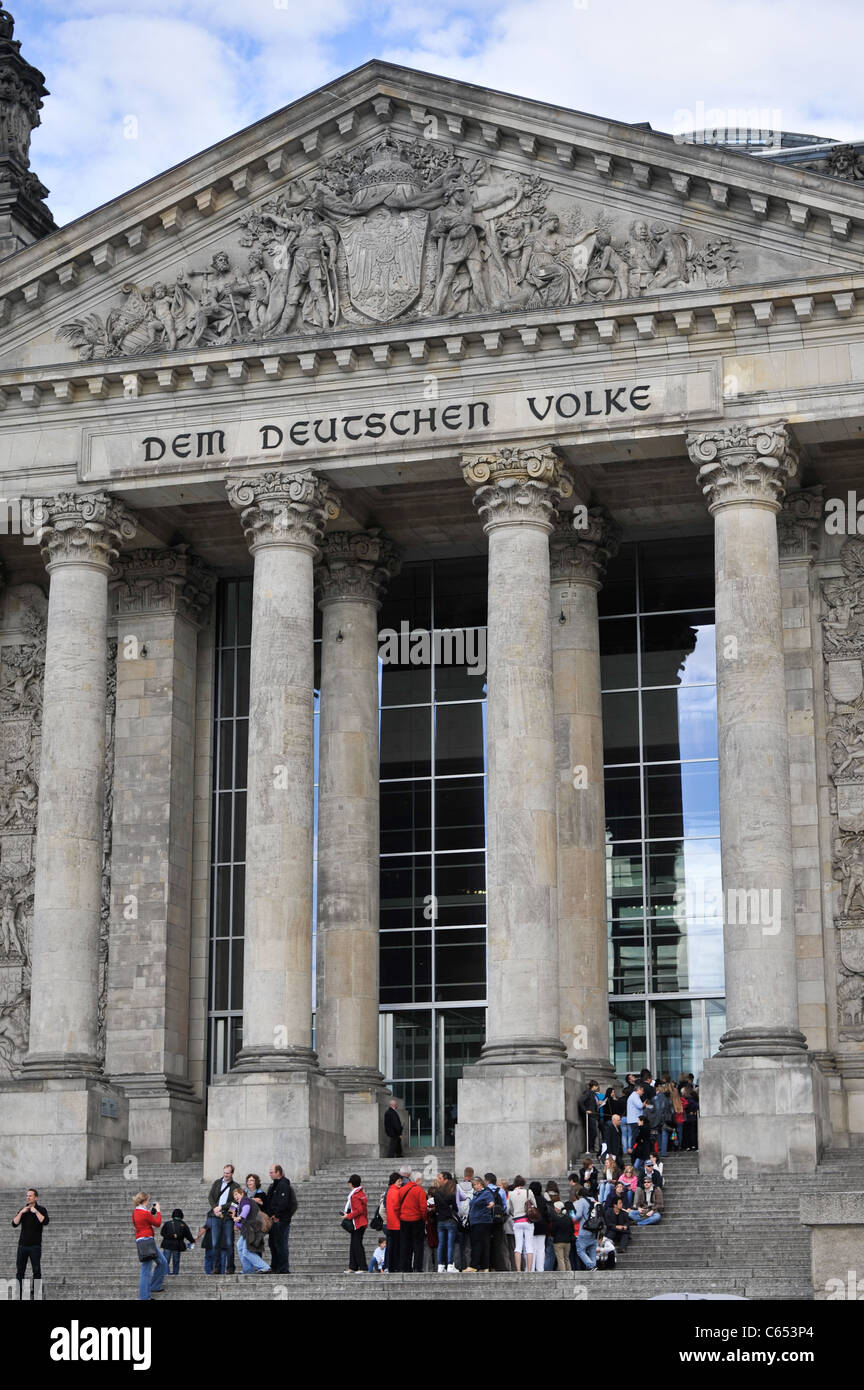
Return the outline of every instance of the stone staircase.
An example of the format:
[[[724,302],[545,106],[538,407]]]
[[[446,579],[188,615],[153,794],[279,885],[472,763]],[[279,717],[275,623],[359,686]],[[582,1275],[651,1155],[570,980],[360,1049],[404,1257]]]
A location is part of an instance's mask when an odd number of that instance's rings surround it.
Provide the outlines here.
[[[471,1300],[501,1297],[537,1300],[645,1299],[663,1292],[727,1292],[754,1298],[797,1300],[812,1298],[809,1275],[809,1232],[798,1221],[799,1198],[839,1190],[864,1190],[864,1149],[829,1152],[815,1176],[744,1177],[734,1181],[698,1175],[697,1154],[670,1155],[665,1162],[665,1215],[658,1225],[637,1230],[617,1270],[535,1275],[344,1275],[349,1240],[339,1225],[352,1166],[362,1174],[372,1210],[397,1159],[330,1165],[297,1186],[298,1212],[291,1226],[291,1276],[204,1276],[200,1248],[182,1256],[180,1277],[167,1279],[165,1301],[237,1299],[364,1300],[422,1298]],[[137,1298],[137,1272],[131,1225],[131,1197],[141,1188],[160,1201],[164,1220],[179,1205],[194,1234],[204,1221],[209,1183],[200,1177],[200,1161],[176,1164],[142,1164],[134,1182],[125,1177],[122,1165],[113,1165],[79,1187],[42,1193],[51,1218],[43,1246],[44,1297],[53,1300],[128,1300]],[[21,1192],[0,1191],[0,1263],[5,1276],[13,1274],[17,1232],[8,1222],[23,1200]],[[441,1167],[453,1170],[453,1150],[412,1150],[406,1160],[429,1182]],[[371,1253],[374,1232],[367,1233],[366,1250]]]

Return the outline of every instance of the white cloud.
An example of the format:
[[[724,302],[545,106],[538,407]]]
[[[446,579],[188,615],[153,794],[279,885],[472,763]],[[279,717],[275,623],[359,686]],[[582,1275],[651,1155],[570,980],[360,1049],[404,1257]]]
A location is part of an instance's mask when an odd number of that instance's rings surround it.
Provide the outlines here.
[[[373,56],[618,120],[649,120],[656,129],[672,130],[689,109],[697,122],[704,109],[777,111],[783,128],[844,138],[864,137],[864,93],[859,77],[864,11],[858,0],[824,0],[817,10],[803,0],[667,0],[655,6],[632,0],[539,0],[436,0],[436,4],[375,5],[374,0],[126,0],[36,0],[18,15],[25,55],[44,69],[51,90],[33,146],[33,167],[52,190],[50,205],[59,222],[67,221],[288,103]],[[138,119],[138,139],[124,138],[124,117]]]

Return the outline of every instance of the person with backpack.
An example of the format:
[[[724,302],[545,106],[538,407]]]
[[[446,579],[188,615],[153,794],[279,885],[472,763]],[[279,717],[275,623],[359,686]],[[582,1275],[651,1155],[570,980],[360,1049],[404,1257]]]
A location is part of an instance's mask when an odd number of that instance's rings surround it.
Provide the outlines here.
[[[471,1256],[469,1215],[473,1191],[474,1170],[470,1167],[465,1167],[463,1179],[457,1183],[456,1195],[458,1204],[459,1216],[459,1224],[457,1229],[456,1242],[457,1251],[456,1262],[459,1269],[463,1271],[473,1263]]]
[[[234,1190],[234,1198],[237,1205],[235,1216],[235,1229],[237,1233],[237,1251],[240,1257],[242,1273],[270,1273],[270,1268],[260,1253],[264,1247],[264,1233],[260,1220],[261,1210],[250,1191],[237,1186]]]
[[[599,1236],[605,1233],[605,1219],[602,1205],[594,1200],[588,1189],[584,1189],[573,1208],[574,1218],[579,1224],[576,1245],[577,1258],[585,1269],[596,1269],[596,1250]]]
[[[458,1272],[454,1260],[459,1217],[456,1183],[451,1173],[443,1171],[438,1174],[437,1183],[431,1191],[434,1205],[438,1237],[438,1273],[451,1272]]]
[[[493,1197],[491,1248],[492,1267],[497,1272],[510,1272],[511,1266],[505,1233],[508,1216],[508,1197],[506,1191],[499,1186],[496,1175],[490,1172],[484,1175],[484,1180]]]
[[[297,1198],[290,1180],[285,1175],[281,1164],[272,1164],[269,1169],[270,1182],[263,1207],[273,1223],[267,1237],[271,1254],[271,1268],[273,1273],[290,1274],[289,1244],[290,1224],[297,1209]]]
[[[469,1221],[471,1236],[472,1265],[466,1267],[464,1273],[488,1273],[490,1254],[493,1219],[497,1188],[493,1192],[482,1178],[476,1177],[472,1180],[473,1195],[470,1202]]]
[[[401,1268],[403,1272],[423,1273],[424,1263],[424,1251],[426,1236],[427,1194],[414,1177],[409,1172],[404,1174],[399,1197],[399,1215],[401,1230]]]
[[[175,1276],[179,1274],[181,1254],[196,1243],[189,1226],[185,1223],[183,1209],[175,1208],[172,1212],[171,1219],[165,1223],[162,1229],[162,1249],[168,1264],[166,1274]]]

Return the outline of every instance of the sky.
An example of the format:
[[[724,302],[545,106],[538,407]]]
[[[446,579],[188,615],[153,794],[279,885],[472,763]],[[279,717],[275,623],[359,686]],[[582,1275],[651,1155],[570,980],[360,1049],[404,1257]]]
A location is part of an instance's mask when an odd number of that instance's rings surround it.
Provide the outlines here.
[[[841,139],[864,138],[864,85],[860,77],[864,29],[864,0],[658,0],[490,0],[387,3],[364,0],[8,0],[24,56],[43,71],[50,91],[32,145],[31,166],[51,191],[48,201],[57,223],[64,224],[374,57],[626,122],[649,121],[655,129],[670,131],[721,123],[704,113],[764,112],[760,125]]]

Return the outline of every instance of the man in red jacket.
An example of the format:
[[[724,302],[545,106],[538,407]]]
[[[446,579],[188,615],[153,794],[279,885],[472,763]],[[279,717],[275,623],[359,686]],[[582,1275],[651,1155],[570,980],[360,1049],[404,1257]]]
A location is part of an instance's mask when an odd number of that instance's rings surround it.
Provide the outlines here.
[[[405,1174],[403,1178],[399,1201],[399,1213],[401,1233],[401,1267],[403,1272],[423,1272],[427,1207],[427,1194],[416,1180],[416,1175]]]

